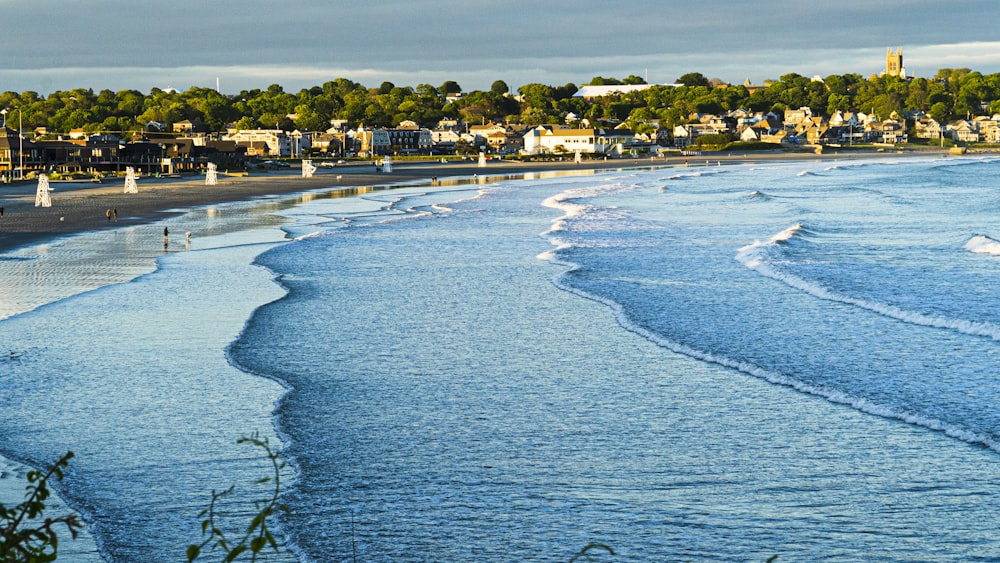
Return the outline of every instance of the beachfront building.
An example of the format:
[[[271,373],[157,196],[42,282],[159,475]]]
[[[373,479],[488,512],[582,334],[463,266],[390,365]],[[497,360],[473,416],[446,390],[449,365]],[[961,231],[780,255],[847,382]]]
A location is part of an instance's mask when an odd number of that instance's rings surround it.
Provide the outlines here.
[[[995,115],[989,118],[984,116],[975,119],[978,125],[981,141],[989,143],[1000,143],[1000,115]]]
[[[914,121],[914,131],[915,137],[923,139],[938,139],[942,137],[943,129],[939,122],[928,116],[924,116]]]
[[[209,162],[216,164],[217,168],[222,170],[239,169],[245,167],[246,148],[231,140],[213,140],[202,137],[184,137],[166,140],[156,144],[162,148],[163,166],[162,171],[166,173],[187,172],[206,169]]]
[[[355,131],[354,138],[357,144],[357,156],[368,157],[391,154],[391,148],[392,144],[388,132],[384,129],[379,128],[375,129],[367,129],[362,125]]]
[[[524,133],[522,153],[529,155],[551,154],[560,155],[570,155],[575,153],[588,154],[619,155],[625,152],[630,146],[634,139],[634,134],[628,130],[573,129],[549,126],[538,126]]]
[[[406,154],[431,154],[434,146],[433,135],[429,129],[419,127],[415,122],[409,121],[403,121],[398,127],[385,130],[389,138],[389,147],[391,152],[397,155]]]
[[[701,116],[699,123],[691,123],[678,125],[673,128],[672,134],[674,141],[674,147],[683,148],[692,145],[696,138],[708,135],[722,134],[727,135],[732,132],[729,123],[725,120],[716,116]]]
[[[297,129],[288,133],[291,147],[290,148],[292,158],[298,158],[305,154],[308,154],[312,147],[313,133],[308,131],[304,132]]]
[[[40,166],[41,162],[36,144],[25,138],[18,132],[3,126],[0,130],[0,173],[5,181],[15,178],[19,178]],[[19,170],[23,165],[23,170]]]
[[[229,140],[246,149],[246,156],[251,157],[290,157],[292,153],[292,144],[291,139],[285,131],[279,129],[269,130],[240,130],[223,137],[223,140]]]
[[[978,142],[981,140],[978,128],[974,122],[967,120],[959,120],[948,123],[945,128],[945,135],[955,141],[967,143],[970,142]]]

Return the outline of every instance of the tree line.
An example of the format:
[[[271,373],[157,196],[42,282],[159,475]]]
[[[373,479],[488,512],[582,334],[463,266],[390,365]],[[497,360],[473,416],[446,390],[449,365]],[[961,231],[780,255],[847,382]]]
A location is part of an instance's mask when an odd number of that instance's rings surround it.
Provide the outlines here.
[[[44,96],[32,91],[18,92],[6,91],[0,94],[0,108],[8,108],[7,119],[19,118],[25,131],[45,127],[51,133],[66,133],[74,129],[121,134],[141,131],[150,121],[169,125],[184,120],[198,121],[219,132],[233,122],[240,129],[326,130],[332,120],[343,120],[351,126],[392,127],[408,119],[431,129],[443,118],[460,119],[473,124],[501,121],[516,122],[531,126],[548,123],[564,123],[569,113],[591,124],[627,122],[637,133],[652,128],[651,119],[669,127],[688,122],[693,114],[720,113],[737,109],[783,112],[786,108],[811,107],[814,113],[828,116],[837,111],[861,111],[887,118],[893,113],[923,111],[940,122],[977,115],[1000,113],[1000,73],[984,74],[965,68],[943,68],[932,78],[903,79],[887,75],[864,78],[858,74],[831,75],[819,80],[791,73],[756,88],[724,84],[694,71],[677,78],[678,87],[655,85],[642,91],[612,95],[589,101],[574,96],[579,86],[573,83],[557,86],[534,83],[522,85],[514,93],[502,79],[494,82],[490,89],[464,92],[454,80],[435,85],[397,86],[389,81],[372,88],[342,77],[291,94],[276,84],[227,96],[209,88],[193,87],[183,91],[154,88],[147,94],[131,89],[118,91],[77,88]],[[595,77],[587,84],[645,84],[643,79],[633,75],[623,79]]]

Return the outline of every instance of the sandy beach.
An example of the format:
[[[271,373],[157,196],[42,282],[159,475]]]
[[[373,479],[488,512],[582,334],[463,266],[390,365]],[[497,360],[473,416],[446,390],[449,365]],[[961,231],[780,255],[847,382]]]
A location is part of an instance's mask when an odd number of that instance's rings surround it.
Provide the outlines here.
[[[860,152],[818,155],[804,152],[789,153],[705,154],[697,156],[679,156],[575,162],[545,161],[536,162],[490,161],[484,168],[472,161],[447,163],[395,163],[392,173],[377,173],[371,164],[348,164],[330,168],[320,168],[312,178],[303,178],[298,168],[283,171],[253,172],[245,177],[220,175],[218,185],[206,187],[203,175],[193,175],[176,178],[141,177],[138,181],[139,194],[124,194],[124,179],[104,182],[51,182],[52,207],[35,207],[36,181],[27,181],[0,187],[0,206],[4,207],[0,221],[0,252],[72,233],[138,224],[165,218],[186,208],[286,193],[295,193],[338,186],[349,187],[428,182],[450,178],[479,176],[516,178],[531,172],[626,168],[657,166],[704,166],[772,160],[852,159],[897,156],[897,153]],[[934,154],[922,151],[902,153],[898,156]],[[117,221],[106,214],[117,210]]]

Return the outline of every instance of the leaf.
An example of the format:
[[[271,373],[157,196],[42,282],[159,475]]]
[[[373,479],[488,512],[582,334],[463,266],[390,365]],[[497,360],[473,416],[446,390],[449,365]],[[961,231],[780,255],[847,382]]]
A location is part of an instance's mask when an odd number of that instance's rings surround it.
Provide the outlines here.
[[[251,540],[250,544],[250,548],[253,553],[259,553],[266,544],[266,539],[262,537],[256,537]]]
[[[190,562],[199,557],[200,553],[200,546],[192,544],[188,546],[187,551],[187,560]]]
[[[226,562],[230,562],[236,559],[242,552],[246,550],[246,545],[240,545],[233,549],[227,556],[225,560]]]

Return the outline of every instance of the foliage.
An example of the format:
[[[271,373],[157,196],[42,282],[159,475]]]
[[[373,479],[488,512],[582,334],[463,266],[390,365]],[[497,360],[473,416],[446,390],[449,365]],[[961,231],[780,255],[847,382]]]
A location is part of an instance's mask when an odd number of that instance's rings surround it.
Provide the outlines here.
[[[729,134],[721,133],[716,133],[714,134],[708,134],[699,136],[694,139],[692,144],[696,146],[721,146],[727,144],[734,139]]]
[[[186,555],[189,562],[199,558],[206,547],[210,547],[210,551],[221,551],[225,556],[223,560],[227,562],[233,561],[242,555],[247,554],[250,561],[256,561],[265,547],[270,546],[275,552],[279,551],[278,545],[269,528],[269,519],[280,511],[288,512],[287,507],[279,502],[281,470],[286,466],[279,458],[278,453],[272,450],[266,437],[262,439],[256,431],[249,437],[242,437],[236,443],[249,444],[263,449],[272,466],[273,476],[260,479],[257,483],[261,484],[273,482],[272,494],[266,499],[255,503],[257,511],[250,524],[242,534],[227,535],[218,525],[218,520],[222,515],[218,506],[223,499],[234,491],[234,486],[220,493],[213,490],[209,507],[198,516],[204,518],[201,524],[202,533],[204,540],[199,544],[192,544],[188,546]]]
[[[191,88],[185,91],[153,89],[147,94],[134,90],[109,91],[78,88],[43,96],[33,91],[0,93],[0,108],[8,108],[22,120],[24,130],[46,127],[50,133],[68,133],[71,129],[126,135],[138,134],[152,121],[170,126],[185,119],[203,123],[212,131],[223,131],[226,125],[324,131],[332,120],[344,120],[351,126],[392,127],[407,119],[426,127],[434,127],[441,118],[461,118],[473,123],[509,120],[532,125],[563,122],[569,112],[595,125],[603,120],[625,120],[639,108],[668,128],[689,121],[694,114],[723,112],[738,109],[781,112],[807,106],[816,114],[831,115],[838,111],[860,111],[887,118],[893,113],[923,111],[941,122],[1000,111],[1000,73],[984,74],[965,68],[943,68],[932,78],[903,79],[893,76],[829,75],[821,80],[788,73],[751,92],[742,85],[727,86],[696,71],[678,77],[679,87],[653,85],[642,91],[611,95],[590,101],[574,97],[577,84],[553,85],[530,83],[516,89],[519,96],[511,96],[511,88],[501,80],[494,81],[489,89],[464,92],[455,81],[446,81],[438,87],[423,83],[413,87],[384,82],[371,88],[342,77],[296,92],[286,92],[279,84],[226,96],[208,88]],[[622,78],[595,76],[589,84],[643,84],[643,78],[633,75]],[[445,96],[459,93],[463,96],[449,100]]]
[[[770,143],[758,141],[754,141],[750,142],[733,142],[725,144],[720,150],[725,151],[756,151],[773,150],[782,149],[781,145],[774,143]]]
[[[28,482],[26,500],[16,507],[8,508],[0,503],[0,563],[43,563],[57,560],[59,542],[56,527],[65,526],[75,539],[83,525],[74,514],[52,518],[44,517],[45,502],[50,496],[48,485],[53,476],[60,480],[74,453],[68,452],[44,472],[32,470],[27,473]],[[229,534],[220,529],[219,522],[224,515],[220,510],[220,503],[234,491],[234,486],[220,493],[213,490],[208,508],[200,513],[203,539],[202,543],[189,545],[186,552],[187,561],[191,562],[208,553],[221,552],[224,561],[229,562],[248,556],[249,561],[257,561],[268,546],[275,552],[279,551],[278,545],[270,530],[269,521],[280,511],[288,513],[287,507],[279,503],[281,473],[285,466],[266,438],[255,432],[249,437],[241,437],[236,443],[247,444],[263,449],[273,471],[273,475],[258,480],[257,484],[273,484],[268,497],[255,503],[256,512],[245,531]]]
[[[23,562],[42,563],[56,560],[58,545],[57,527],[65,526],[74,539],[82,525],[74,514],[42,519],[49,495],[48,484],[53,476],[61,481],[65,469],[73,455],[72,451],[67,453],[44,471],[32,470],[27,473],[26,501],[12,508],[8,508],[0,503],[0,562],[6,563]]]

